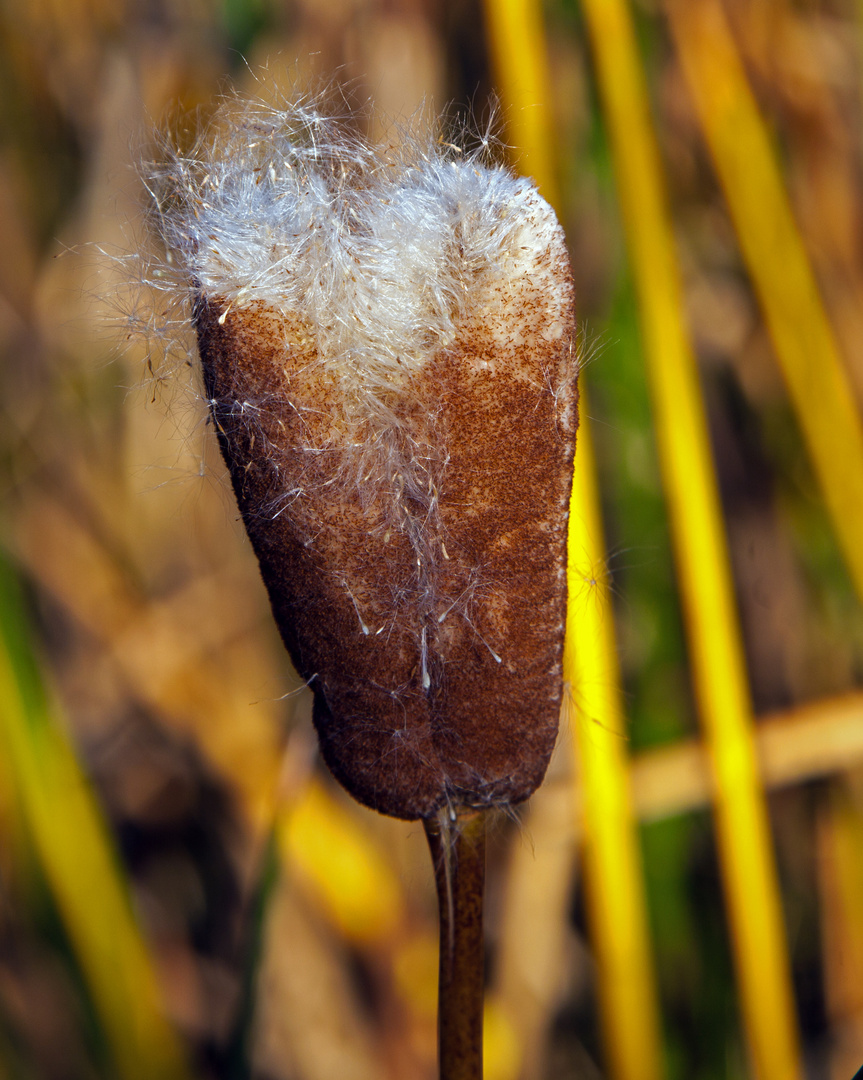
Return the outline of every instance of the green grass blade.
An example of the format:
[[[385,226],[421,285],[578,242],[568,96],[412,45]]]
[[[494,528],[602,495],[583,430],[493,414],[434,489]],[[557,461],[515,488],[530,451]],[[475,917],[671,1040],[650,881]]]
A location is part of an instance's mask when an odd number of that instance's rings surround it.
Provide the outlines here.
[[[0,744],[16,796],[25,831],[50,888],[90,994],[120,1080],[181,1080],[186,1076],[179,1045],[162,1012],[153,965],[133,914],[128,892],[107,826],[45,690],[31,646],[24,603],[14,572],[0,556]]]

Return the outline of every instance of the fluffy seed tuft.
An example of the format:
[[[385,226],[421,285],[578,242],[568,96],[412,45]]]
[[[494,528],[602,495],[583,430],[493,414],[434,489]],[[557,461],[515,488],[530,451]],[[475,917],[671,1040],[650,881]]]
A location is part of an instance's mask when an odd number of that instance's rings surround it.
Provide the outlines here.
[[[233,100],[223,107],[190,157],[177,156],[153,184],[164,235],[190,285],[208,400],[243,517],[262,567],[280,629],[301,675],[315,677],[316,721],[325,756],[336,775],[364,802],[401,817],[433,816],[446,802],[477,806],[527,797],[542,777],[556,733],[564,618],[566,520],[577,413],[575,332],[571,273],[561,228],[532,183],[449,145],[415,135],[398,149],[372,146],[306,99],[278,108]]]

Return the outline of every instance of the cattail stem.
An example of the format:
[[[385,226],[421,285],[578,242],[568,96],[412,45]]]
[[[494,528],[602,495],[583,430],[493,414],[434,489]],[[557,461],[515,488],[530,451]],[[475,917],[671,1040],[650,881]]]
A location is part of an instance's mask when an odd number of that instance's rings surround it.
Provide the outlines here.
[[[438,1021],[438,1051],[440,1080],[482,1080],[483,991],[484,987],[483,898],[485,870],[485,812],[462,811],[454,819],[445,810],[439,817],[424,821],[434,867],[440,914],[440,943]]]

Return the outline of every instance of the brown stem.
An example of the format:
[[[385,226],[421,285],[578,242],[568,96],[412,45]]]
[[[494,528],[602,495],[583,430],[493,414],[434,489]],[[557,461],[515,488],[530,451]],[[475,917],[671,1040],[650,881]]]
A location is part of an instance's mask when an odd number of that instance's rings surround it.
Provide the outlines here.
[[[485,812],[460,811],[453,820],[447,810],[438,818],[424,821],[434,866],[440,913],[440,949],[438,1015],[438,1051],[440,1080],[482,1080],[483,993],[484,989],[483,896],[485,868]]]

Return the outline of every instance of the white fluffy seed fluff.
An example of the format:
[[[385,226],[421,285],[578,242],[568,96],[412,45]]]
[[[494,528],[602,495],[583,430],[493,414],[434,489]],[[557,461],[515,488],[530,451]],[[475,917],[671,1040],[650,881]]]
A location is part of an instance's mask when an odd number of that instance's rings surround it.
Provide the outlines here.
[[[474,300],[485,299],[496,282],[544,272],[549,311],[547,334],[559,336],[560,285],[538,259],[560,237],[555,215],[530,182],[443,143],[411,136],[398,150],[370,145],[312,103],[300,102],[279,109],[252,102],[230,102],[222,110],[192,156],[175,159],[160,190],[165,236],[199,290],[238,307],[259,303],[303,323],[318,360],[340,381],[346,407],[358,419],[384,421],[390,414],[390,394],[404,392],[406,381],[434,354],[453,340],[456,326]]]
[[[286,354],[302,352],[318,380],[323,375],[332,388],[327,426],[311,419],[317,404],[298,395],[291,404],[310,418],[307,448],[312,455],[335,450],[332,481],[359,488],[362,501],[390,502],[383,528],[406,529],[420,549],[435,512],[435,494],[447,448],[439,446],[427,402],[417,402],[427,419],[420,427],[405,420],[417,374],[456,339],[459,328],[474,318],[489,341],[500,341],[500,359],[517,378],[520,366],[512,361],[526,327],[541,327],[541,336],[552,342],[570,330],[561,321],[570,288],[547,253],[566,250],[554,213],[530,181],[434,137],[401,132],[397,147],[372,145],[309,98],[274,106],[231,98],[220,109],[190,155],[174,154],[152,183],[162,230],[174,260],[195,292],[223,304],[222,319],[232,310],[258,306],[283,317]],[[305,493],[296,477],[287,490],[275,490],[261,513],[272,517]],[[546,309],[523,323],[517,306],[527,281]],[[234,407],[251,427],[265,402],[240,401]],[[557,396],[561,388],[561,372],[547,372],[545,389]],[[406,516],[399,495],[408,492],[421,512]],[[575,357],[563,382],[576,379]],[[495,368],[496,359],[477,361]]]

